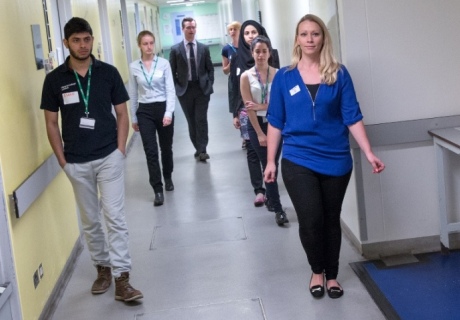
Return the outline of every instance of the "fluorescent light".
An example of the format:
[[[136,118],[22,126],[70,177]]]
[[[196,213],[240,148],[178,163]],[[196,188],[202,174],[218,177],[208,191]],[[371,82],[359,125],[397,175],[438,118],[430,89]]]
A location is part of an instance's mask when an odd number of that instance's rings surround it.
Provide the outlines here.
[[[188,2],[173,3],[169,3],[170,6],[176,6],[181,5],[190,6],[194,4],[203,3],[205,3],[205,1],[186,1]],[[174,0],[170,0],[172,1]]]

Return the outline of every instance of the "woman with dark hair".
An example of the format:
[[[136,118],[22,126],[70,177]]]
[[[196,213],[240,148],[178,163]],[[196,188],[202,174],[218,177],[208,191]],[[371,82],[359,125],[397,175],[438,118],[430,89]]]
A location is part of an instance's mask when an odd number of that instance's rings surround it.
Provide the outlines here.
[[[322,297],[326,290],[329,298],[339,298],[345,292],[337,280],[341,242],[341,229],[340,216],[343,202],[352,171],[353,163],[350,151],[349,132],[354,137],[373,169],[373,173],[381,173],[386,166],[372,151],[366,133],[351,77],[346,68],[333,57],[331,37],[323,21],[315,15],[307,14],[298,22],[295,34],[292,64],[280,70],[274,78],[267,115],[268,125],[267,143],[268,153],[268,162],[264,173],[266,182],[275,182],[277,169],[276,162],[280,140],[284,140],[281,172],[285,185],[298,217],[300,239],[312,271],[309,288],[311,295],[316,298]]]
[[[133,129],[140,132],[147,161],[150,183],[154,191],[154,206],[161,206],[164,201],[162,177],[161,172],[164,178],[166,191],[174,191],[174,186],[171,178],[173,169],[173,153],[172,149],[174,129],[175,92],[171,69],[169,62],[155,54],[155,38],[152,32],[146,30],[140,32],[137,38],[138,45],[141,51],[141,58],[132,62],[130,66],[130,86],[131,116]],[[161,153],[162,172],[160,168],[157,138],[157,132]]]
[[[262,166],[263,171],[267,163],[267,146],[266,141],[267,128],[266,111],[268,106],[270,93],[271,84],[278,69],[271,67],[268,63],[272,49],[270,41],[266,36],[258,36],[252,40],[250,48],[255,65],[246,71],[241,75],[240,84],[241,95],[249,117],[248,128],[248,132],[251,144],[256,152],[259,159],[259,167]],[[275,221],[280,227],[289,222],[280,202],[280,198],[279,194],[277,180],[265,183],[268,205],[272,207],[275,212]],[[281,146],[279,146],[276,158],[279,159]]]
[[[235,97],[234,118],[233,123],[236,129],[240,129],[242,136],[246,141],[247,157],[248,166],[250,178],[256,197],[253,204],[257,207],[262,206],[266,203],[268,211],[274,211],[274,208],[270,204],[265,196],[266,191],[263,184],[263,174],[259,158],[250,140],[248,132],[248,123],[249,121],[246,108],[241,97],[240,86],[240,77],[243,72],[253,67],[255,62],[250,49],[251,43],[258,35],[268,37],[265,28],[257,22],[253,20],[247,20],[241,26],[238,45],[238,53],[232,58],[231,73],[234,74],[233,90],[239,94]],[[271,51],[277,56],[274,60],[271,56],[268,63],[275,68],[279,68],[279,61],[276,49]]]

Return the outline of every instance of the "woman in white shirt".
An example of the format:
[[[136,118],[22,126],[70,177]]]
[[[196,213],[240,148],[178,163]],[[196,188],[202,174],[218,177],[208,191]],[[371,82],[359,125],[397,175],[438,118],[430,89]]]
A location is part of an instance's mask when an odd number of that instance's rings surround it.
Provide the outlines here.
[[[130,73],[129,89],[131,110],[132,124],[133,129],[140,132],[146,157],[149,174],[149,181],[154,191],[154,206],[161,206],[164,201],[162,175],[165,183],[164,188],[168,191],[175,189],[172,181],[173,163],[173,154],[172,149],[174,130],[175,90],[169,61],[155,54],[155,38],[152,32],[145,30],[140,32],[137,38],[137,42],[141,52],[141,58],[132,62],[129,67]],[[162,173],[160,168],[157,135],[161,153],[161,161]]]
[[[269,38],[260,35],[253,39],[250,45],[251,54],[255,62],[254,66],[243,73],[240,80],[240,88],[242,99],[245,105],[249,119],[248,128],[248,132],[251,144],[256,152],[264,171],[267,164],[267,124],[266,116],[271,86],[274,77],[278,69],[269,65],[269,60],[272,49]],[[270,182],[265,182],[267,203],[267,208],[272,211],[275,211],[275,220],[278,225],[282,226],[289,221],[281,205],[277,181]],[[281,152],[277,153],[277,164]]]

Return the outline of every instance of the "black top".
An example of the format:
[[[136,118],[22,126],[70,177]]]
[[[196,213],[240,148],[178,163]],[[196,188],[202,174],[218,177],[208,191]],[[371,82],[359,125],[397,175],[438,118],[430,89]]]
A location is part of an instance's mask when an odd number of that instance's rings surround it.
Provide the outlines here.
[[[112,153],[117,147],[117,124],[116,119],[112,112],[112,105],[118,105],[130,99],[118,70],[113,66],[97,60],[91,55],[93,62],[88,106],[89,118],[95,119],[94,129],[80,128],[80,119],[85,117],[85,105],[73,70],[68,67],[69,59],[46,76],[43,88],[40,108],[53,112],[61,111],[62,129],[62,138],[64,142],[64,153],[67,163],[80,163],[100,159]],[[86,95],[89,72],[83,77],[79,76],[83,91]],[[72,100],[63,98],[70,94],[74,95]],[[77,96],[79,101],[75,101]]]
[[[319,88],[320,84],[306,84],[306,86],[308,90],[309,91],[313,101],[315,101],[316,95]]]
[[[250,45],[245,41],[244,36],[244,29],[249,25],[253,26],[257,31],[259,36],[264,36],[269,38],[267,33],[264,27],[259,23],[253,20],[246,20],[242,25],[240,29],[240,33],[238,41],[238,66],[241,71],[241,73],[253,67],[255,62],[250,49]]]

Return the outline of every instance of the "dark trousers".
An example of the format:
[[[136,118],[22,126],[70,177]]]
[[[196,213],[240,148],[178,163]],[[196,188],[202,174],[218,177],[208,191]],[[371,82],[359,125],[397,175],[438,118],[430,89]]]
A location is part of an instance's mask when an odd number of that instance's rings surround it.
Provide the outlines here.
[[[234,107],[233,102],[234,104],[233,93],[233,84],[231,79],[229,76],[228,81],[228,92],[229,108],[229,112],[233,114],[234,112]]]
[[[188,125],[190,139],[196,150],[196,154],[206,152],[208,141],[208,129],[207,112],[210,99],[210,95],[204,95],[197,81],[189,81],[187,90],[184,95],[178,97],[182,109],[185,115]]]
[[[265,195],[266,191],[263,185],[263,174],[260,161],[258,156],[255,150],[252,145],[250,140],[246,140],[247,161],[252,187],[253,185],[255,195],[261,193]]]
[[[260,145],[258,139],[257,134],[250,121],[248,121],[248,132],[251,143],[257,155],[262,166],[262,171],[264,171],[266,167],[267,163],[267,147]],[[276,212],[282,211],[282,206],[280,202],[280,199],[277,181],[275,178],[275,181],[271,183],[265,183],[266,191],[266,196],[271,206],[273,206]],[[266,135],[268,126],[268,122],[263,122],[263,117],[257,117],[260,126],[263,131]],[[278,172],[278,167],[279,159],[281,152],[281,142],[277,152],[276,159],[276,166]]]
[[[163,192],[163,186],[159,161],[159,154],[157,140],[157,132],[161,153],[161,159],[163,175],[164,179],[170,179],[173,171],[173,153],[172,149],[174,130],[174,118],[169,126],[163,126],[163,121],[166,105],[165,101],[146,104],[139,103],[139,107],[136,113],[138,120],[138,124],[147,161],[149,176],[149,181],[155,193]]]
[[[281,172],[287,190],[298,216],[300,240],[305,251],[310,265],[313,272],[318,274],[324,272],[327,280],[336,279],[338,274],[339,260],[341,241],[341,234],[340,215],[345,194],[351,175],[351,171],[343,176],[330,176],[317,173],[305,167],[297,165],[290,161],[283,158]]]

